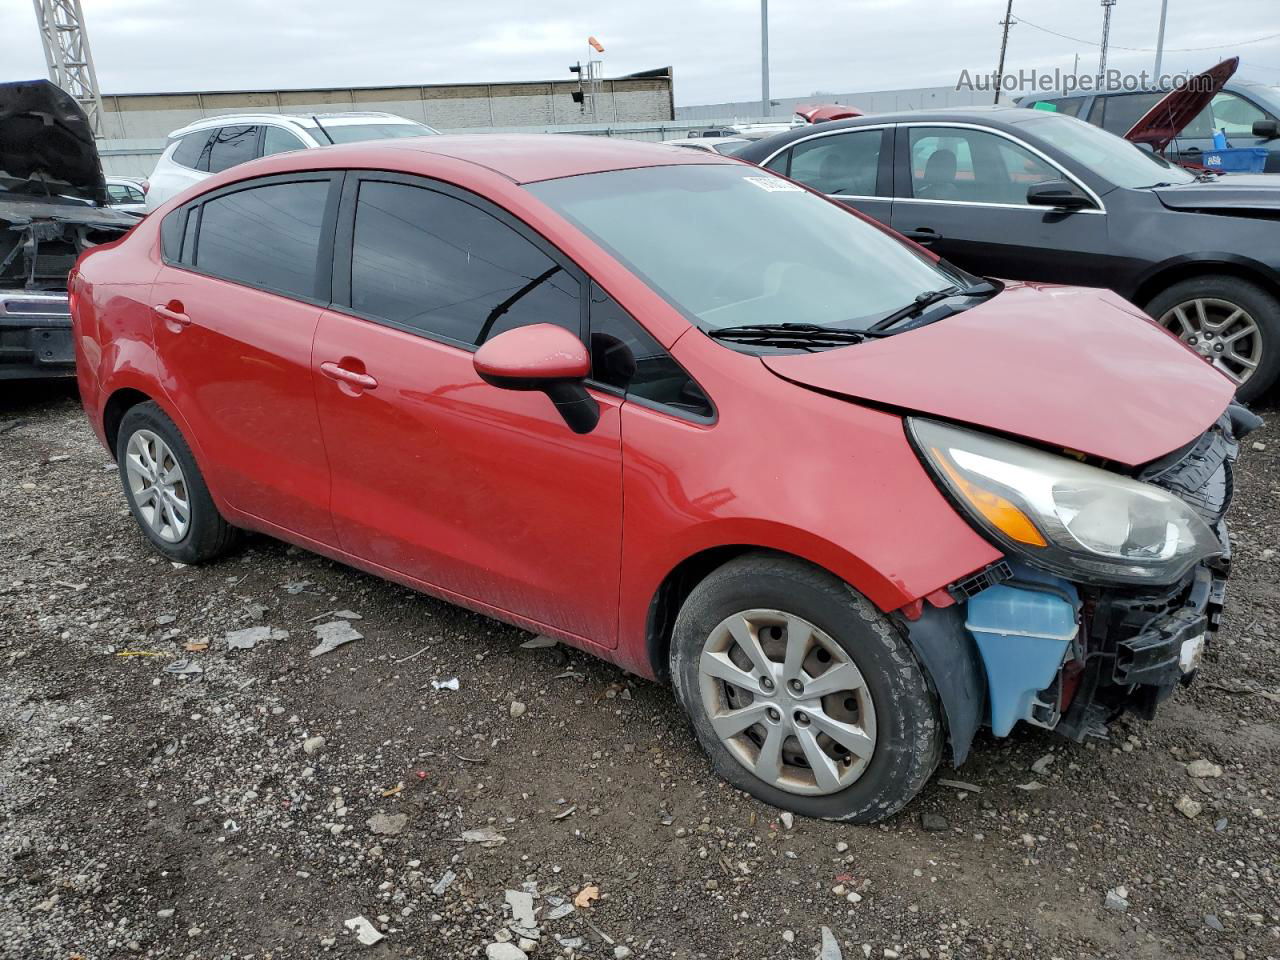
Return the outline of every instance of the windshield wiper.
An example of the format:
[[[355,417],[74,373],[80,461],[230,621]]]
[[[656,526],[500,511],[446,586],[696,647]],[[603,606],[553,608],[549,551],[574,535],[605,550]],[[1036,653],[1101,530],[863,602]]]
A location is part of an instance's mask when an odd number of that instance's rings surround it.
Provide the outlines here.
[[[711,338],[741,342],[771,345],[795,345],[806,346],[819,343],[834,344],[855,344],[864,342],[871,335],[859,330],[834,328],[810,323],[761,323],[702,329]]]
[[[909,304],[887,315],[870,326],[866,332],[873,336],[892,327],[901,321],[918,315],[930,306],[955,296],[962,295],[966,292],[961,287],[953,285],[948,287],[932,291],[927,291],[920,294]]]

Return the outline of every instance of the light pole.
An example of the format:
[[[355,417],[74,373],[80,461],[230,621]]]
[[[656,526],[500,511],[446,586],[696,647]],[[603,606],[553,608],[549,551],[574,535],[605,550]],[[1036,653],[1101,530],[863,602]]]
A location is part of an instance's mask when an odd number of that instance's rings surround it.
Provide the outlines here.
[[[769,51],[768,28],[768,0],[761,0],[761,113],[763,117],[771,116],[771,110],[769,82]]]
[[[1161,5],[1156,52],[1155,56],[1153,85],[1158,86],[1161,72],[1168,0],[1162,0]]]
[[[1000,99],[1009,29],[1012,23],[1011,12],[1013,0],[1008,0],[1005,19],[1001,21],[1003,32],[999,60],[996,75],[996,89],[993,103],[998,105]]]

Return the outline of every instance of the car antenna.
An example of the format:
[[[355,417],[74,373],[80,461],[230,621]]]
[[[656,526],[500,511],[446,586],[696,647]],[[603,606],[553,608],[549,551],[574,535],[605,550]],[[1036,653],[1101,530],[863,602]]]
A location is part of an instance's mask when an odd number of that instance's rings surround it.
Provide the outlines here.
[[[320,121],[317,115],[313,114],[312,118],[318,128],[326,137],[331,145],[336,144],[336,142]]]

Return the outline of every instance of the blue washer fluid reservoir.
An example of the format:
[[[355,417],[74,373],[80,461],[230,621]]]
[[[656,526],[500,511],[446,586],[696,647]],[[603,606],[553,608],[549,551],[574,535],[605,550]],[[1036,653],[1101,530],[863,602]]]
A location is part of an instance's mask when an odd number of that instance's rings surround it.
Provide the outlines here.
[[[1037,693],[1051,685],[1078,630],[1079,596],[1074,586],[1065,580],[1024,564],[1013,564],[1014,578],[983,590],[968,600],[965,625],[974,637],[987,674],[991,729],[996,736],[1006,736],[1017,721],[1029,718]]]

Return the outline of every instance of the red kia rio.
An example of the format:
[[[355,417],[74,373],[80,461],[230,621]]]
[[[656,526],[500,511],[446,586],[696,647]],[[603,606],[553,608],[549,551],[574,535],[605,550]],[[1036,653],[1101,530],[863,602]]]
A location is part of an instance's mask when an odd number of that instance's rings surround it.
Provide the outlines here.
[[[715,769],[734,785],[799,814],[867,822],[893,814],[922,788],[944,755],[959,764],[982,725],[1003,737],[1020,721],[1080,739],[1127,708],[1146,714],[1192,675],[1222,608],[1229,550],[1224,522],[1238,440],[1257,420],[1233,401],[1233,384],[1134,308],[1108,292],[977,279],[794,182],[728,158],[656,145],[594,138],[478,136],[343,146],[278,155],[236,167],[171,200],[121,240],[83,255],[71,281],[80,391],[91,426],[118,461],[125,494],[141,531],[166,558],[210,562],[251,529],[573,645],[649,678],[669,679]]]

